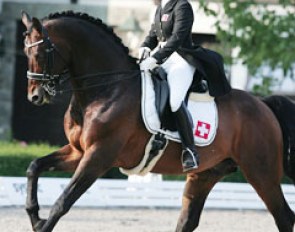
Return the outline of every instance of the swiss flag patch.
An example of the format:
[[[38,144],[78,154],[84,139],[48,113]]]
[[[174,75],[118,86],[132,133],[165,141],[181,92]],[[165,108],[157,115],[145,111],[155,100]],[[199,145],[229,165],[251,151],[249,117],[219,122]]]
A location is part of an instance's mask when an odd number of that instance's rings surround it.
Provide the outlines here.
[[[168,21],[169,15],[170,14],[163,14],[161,20],[163,22],[164,22]]]
[[[198,120],[197,125],[195,132],[195,136],[205,139],[208,139],[209,133],[210,133],[211,125],[207,123],[200,121],[199,122]]]

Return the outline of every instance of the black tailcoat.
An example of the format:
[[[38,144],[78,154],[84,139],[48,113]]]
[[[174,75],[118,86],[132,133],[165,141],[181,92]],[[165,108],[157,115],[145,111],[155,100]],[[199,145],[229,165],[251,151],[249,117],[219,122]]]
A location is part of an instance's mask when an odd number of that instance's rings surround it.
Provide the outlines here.
[[[163,9],[159,6],[156,11],[154,22],[148,35],[141,46],[144,47],[148,47],[153,50],[161,41],[166,42],[165,46],[158,51],[152,56],[161,64],[175,51],[183,57],[187,62],[196,67],[196,72],[195,74],[196,78],[202,78],[208,81],[209,92],[211,96],[220,96],[228,93],[231,89],[225,75],[222,56],[217,53],[208,49],[203,48],[200,46],[193,45],[192,36],[191,34],[194,17],[193,11],[190,3],[186,0],[170,0]]]

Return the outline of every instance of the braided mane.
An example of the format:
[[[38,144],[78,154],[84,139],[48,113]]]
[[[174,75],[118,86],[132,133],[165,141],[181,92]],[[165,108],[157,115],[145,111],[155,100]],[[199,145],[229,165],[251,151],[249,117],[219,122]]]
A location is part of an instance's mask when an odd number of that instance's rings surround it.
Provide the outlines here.
[[[113,37],[113,38],[122,48],[128,55],[132,62],[136,63],[136,59],[133,57],[129,55],[129,48],[124,45],[121,38],[120,38],[114,33],[113,29],[105,24],[101,19],[92,17],[86,13],[77,12],[69,11],[64,11],[62,12],[58,12],[49,14],[46,18],[42,19],[44,20],[57,19],[63,17],[70,17],[79,19],[84,20],[97,26],[101,28],[107,33]]]

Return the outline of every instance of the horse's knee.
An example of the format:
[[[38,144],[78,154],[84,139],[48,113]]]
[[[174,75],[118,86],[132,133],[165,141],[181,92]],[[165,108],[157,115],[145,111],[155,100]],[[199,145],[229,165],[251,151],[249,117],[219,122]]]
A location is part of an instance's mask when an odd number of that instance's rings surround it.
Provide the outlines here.
[[[28,178],[33,177],[39,174],[39,169],[40,165],[39,163],[39,159],[36,159],[32,161],[26,171],[26,175]]]
[[[60,199],[57,200],[57,201],[52,208],[51,215],[54,215],[56,217],[60,217],[64,215],[69,211],[71,206],[69,205],[71,204],[67,204],[67,202],[65,200],[60,198]]]

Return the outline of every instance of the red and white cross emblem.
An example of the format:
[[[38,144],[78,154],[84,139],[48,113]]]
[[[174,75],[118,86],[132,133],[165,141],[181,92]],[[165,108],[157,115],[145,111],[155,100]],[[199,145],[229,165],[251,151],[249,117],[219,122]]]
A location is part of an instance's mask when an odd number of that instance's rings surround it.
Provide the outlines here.
[[[208,136],[210,132],[211,126],[210,124],[200,121],[199,122],[198,120],[196,129],[195,134],[195,136],[206,139],[208,139]]]

